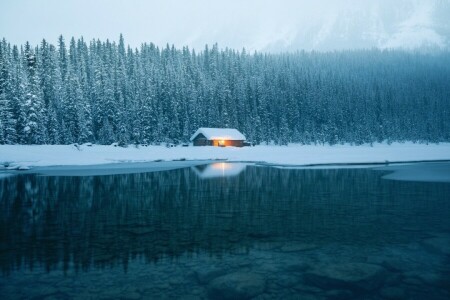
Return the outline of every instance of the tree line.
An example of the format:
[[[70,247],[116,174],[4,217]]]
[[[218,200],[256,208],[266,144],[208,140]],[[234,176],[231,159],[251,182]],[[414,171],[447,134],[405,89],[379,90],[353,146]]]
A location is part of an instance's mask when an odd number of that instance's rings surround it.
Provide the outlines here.
[[[71,38],[67,45],[62,35],[55,46],[44,40],[37,47],[26,43],[20,46],[12,45],[3,39],[0,44],[0,144],[65,144],[90,142],[104,144],[142,144],[179,143],[188,141],[191,134],[199,127],[227,127],[240,129],[251,142],[283,144],[293,142],[306,144],[319,143],[348,143],[357,144],[387,141],[441,142],[450,141],[450,56],[448,52],[425,53],[378,49],[331,52],[304,52],[272,54],[221,49],[215,44],[197,52],[186,47],[179,49],[169,45],[160,48],[151,43],[134,49],[126,45],[121,34],[118,42]]]

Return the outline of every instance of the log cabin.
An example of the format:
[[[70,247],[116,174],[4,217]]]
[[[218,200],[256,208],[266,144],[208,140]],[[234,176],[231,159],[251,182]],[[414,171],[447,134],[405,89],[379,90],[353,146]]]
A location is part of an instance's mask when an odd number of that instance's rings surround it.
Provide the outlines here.
[[[192,136],[190,139],[193,143],[194,146],[214,146],[223,147],[230,146],[239,147],[243,147],[246,139],[244,135],[236,129],[226,128],[199,128]]]

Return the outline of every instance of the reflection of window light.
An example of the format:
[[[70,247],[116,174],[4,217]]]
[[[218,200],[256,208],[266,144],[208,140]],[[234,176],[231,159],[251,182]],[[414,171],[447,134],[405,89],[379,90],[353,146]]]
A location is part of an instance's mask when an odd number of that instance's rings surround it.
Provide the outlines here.
[[[219,170],[223,171],[221,170],[226,170],[234,168],[233,167],[233,165],[229,163],[226,163],[222,162],[220,163],[214,163],[210,165],[213,169]]]
[[[246,168],[247,164],[240,163],[216,162],[202,167],[198,166],[192,168],[199,177],[203,179],[218,177],[222,177],[235,176],[241,173]]]

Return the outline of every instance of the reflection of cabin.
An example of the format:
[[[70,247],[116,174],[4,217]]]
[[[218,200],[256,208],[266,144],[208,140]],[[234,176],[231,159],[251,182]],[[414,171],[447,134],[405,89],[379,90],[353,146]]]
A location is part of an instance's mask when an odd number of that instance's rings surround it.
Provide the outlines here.
[[[236,176],[246,169],[247,164],[243,163],[235,163],[217,162],[219,163],[214,163],[206,165],[200,165],[192,167],[191,168],[196,174],[199,178],[204,179],[214,178],[221,177],[229,177]]]
[[[242,147],[244,146],[245,136],[240,132],[236,129],[224,128],[199,128],[192,136],[190,139],[193,143],[194,146],[223,146],[221,147],[229,146]]]

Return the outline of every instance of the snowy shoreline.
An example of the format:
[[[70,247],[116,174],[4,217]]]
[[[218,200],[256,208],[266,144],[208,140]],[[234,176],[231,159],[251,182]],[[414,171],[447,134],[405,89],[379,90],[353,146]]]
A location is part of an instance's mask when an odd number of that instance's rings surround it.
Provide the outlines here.
[[[63,166],[91,166],[98,169],[98,165],[127,163],[128,168],[131,163],[143,163],[167,161],[202,161],[225,160],[231,162],[249,162],[262,163],[274,166],[299,166],[372,164],[441,161],[450,160],[450,143],[433,144],[397,143],[388,144],[380,143],[381,144],[355,146],[349,145],[302,145],[294,144],[287,146],[260,146],[239,148],[231,147],[179,147],[168,148],[164,146],[130,146],[126,148],[110,146],[96,145],[89,146],[83,145],[76,147],[72,145],[0,145],[0,168],[5,166],[16,169],[20,168],[24,169],[36,167]]]

